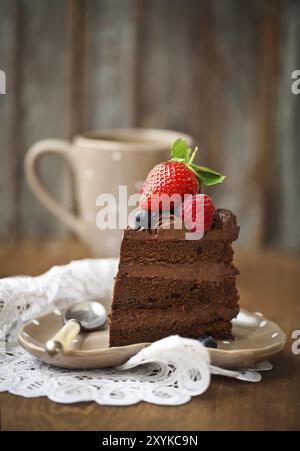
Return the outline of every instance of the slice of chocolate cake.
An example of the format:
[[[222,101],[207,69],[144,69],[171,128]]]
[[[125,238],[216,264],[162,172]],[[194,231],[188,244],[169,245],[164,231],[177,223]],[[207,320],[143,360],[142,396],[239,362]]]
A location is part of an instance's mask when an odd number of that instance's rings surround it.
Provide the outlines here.
[[[208,195],[200,193],[202,184],[209,186],[223,182],[225,176],[211,169],[193,164],[197,149],[192,150],[184,140],[179,139],[171,146],[171,159],[155,166],[148,175],[143,185],[139,201],[141,210],[136,214],[134,227],[125,230],[121,246],[119,269],[115,282],[110,320],[110,346],[120,346],[138,343],[152,342],[172,334],[193,338],[209,335],[216,339],[231,339],[231,321],[239,311],[238,302],[239,296],[236,288],[235,279],[238,272],[232,263],[233,254],[232,242],[238,238],[239,230],[235,217],[231,211],[222,209],[216,211],[212,200]]]
[[[230,210],[221,209],[216,211],[210,226],[201,240],[185,240],[185,230],[146,229],[134,230],[129,228],[125,230],[121,246],[119,268],[114,287],[112,309],[110,316],[110,346],[121,346],[135,343],[152,342],[172,334],[178,334],[184,337],[197,338],[208,333],[217,339],[231,339],[231,321],[239,312],[238,301],[239,297],[236,287],[235,279],[238,272],[232,263],[233,255],[232,242],[238,238],[239,230],[235,217]]]

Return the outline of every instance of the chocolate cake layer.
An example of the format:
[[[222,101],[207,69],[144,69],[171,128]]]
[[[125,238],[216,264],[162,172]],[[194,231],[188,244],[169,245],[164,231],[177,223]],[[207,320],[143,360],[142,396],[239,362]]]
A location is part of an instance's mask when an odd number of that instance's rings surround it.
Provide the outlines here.
[[[158,240],[135,240],[125,239],[122,243],[121,253],[122,257],[122,263],[131,262],[143,263],[144,265],[155,263],[166,263],[177,264],[216,261],[214,262],[231,263],[233,256],[233,252],[230,241],[219,240],[219,241],[214,240],[202,242],[201,240],[176,240],[172,241]]]
[[[136,343],[150,343],[170,335],[175,335],[177,334],[183,337],[197,338],[206,334],[213,336],[216,339],[232,338],[231,329],[231,321],[219,320],[209,323],[195,323],[195,321],[185,321],[185,324],[170,323],[167,318],[163,326],[164,327],[154,328],[152,326],[150,317],[148,323],[149,324],[141,326],[139,324],[131,325],[123,321],[123,324],[115,325],[114,319],[111,323],[110,328],[110,346],[124,346]],[[124,327],[125,324],[130,327]]]
[[[194,322],[198,324],[209,323],[222,319],[228,321],[235,317],[238,312],[238,308],[235,304],[232,308],[225,305],[219,304],[213,310],[210,303],[208,304],[193,304],[182,306],[179,309],[177,305],[170,306],[164,309],[158,308],[154,308],[150,310],[146,308],[132,308],[125,311],[124,309],[114,310],[110,317],[116,326],[121,326],[125,318],[129,323],[129,329],[132,325],[139,324],[142,328],[143,324],[146,327],[151,320],[151,326],[155,328],[164,327],[166,320],[172,324],[183,325]]]
[[[186,280],[161,280],[159,277],[153,278],[118,277],[115,284],[113,309],[130,309],[134,307],[158,308],[165,309],[176,304],[179,312],[183,306],[188,306],[194,304],[210,304],[212,309],[216,308],[219,303],[228,306],[233,306],[237,304],[239,297],[234,280],[226,280],[220,283],[214,282],[203,282],[199,283]]]
[[[197,282],[207,281],[220,282],[226,279],[234,278],[238,273],[237,269],[232,264],[209,262],[185,264],[186,265],[172,264],[152,264],[146,265],[138,263],[127,263],[123,262],[119,268],[119,275],[120,277],[124,275],[130,277],[152,278],[157,277],[164,279],[183,280],[183,279],[190,280]]]

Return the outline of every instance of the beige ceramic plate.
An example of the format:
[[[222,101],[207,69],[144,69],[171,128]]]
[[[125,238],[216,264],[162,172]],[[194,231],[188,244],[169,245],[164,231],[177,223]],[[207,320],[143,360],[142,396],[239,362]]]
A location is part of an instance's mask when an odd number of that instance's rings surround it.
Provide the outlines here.
[[[62,314],[59,310],[55,311],[26,323],[22,328],[18,337],[19,343],[30,353],[41,360],[56,366],[66,368],[100,368],[122,364],[148,344],[147,343],[137,344],[121,347],[108,348],[108,330],[89,333],[81,333],[73,342],[69,350],[59,357],[49,357],[44,348],[46,341],[52,337],[63,324]],[[218,349],[209,349],[213,365],[225,367],[245,367],[266,359],[280,351],[286,342],[286,337],[278,325],[264,318],[259,314],[250,313],[242,309],[237,318],[233,322],[233,333],[235,337],[235,341],[218,341]]]

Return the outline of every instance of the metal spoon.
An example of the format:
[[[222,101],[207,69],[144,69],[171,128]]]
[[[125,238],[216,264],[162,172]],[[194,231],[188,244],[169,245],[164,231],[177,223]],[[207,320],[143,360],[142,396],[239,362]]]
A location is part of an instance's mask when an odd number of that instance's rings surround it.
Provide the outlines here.
[[[105,324],[107,320],[107,315],[105,307],[97,301],[84,301],[76,304],[70,307],[65,311],[64,316],[65,325],[55,334],[53,338],[47,341],[45,348],[46,352],[51,356],[54,356],[63,353],[64,351],[81,330],[92,331],[102,328]]]

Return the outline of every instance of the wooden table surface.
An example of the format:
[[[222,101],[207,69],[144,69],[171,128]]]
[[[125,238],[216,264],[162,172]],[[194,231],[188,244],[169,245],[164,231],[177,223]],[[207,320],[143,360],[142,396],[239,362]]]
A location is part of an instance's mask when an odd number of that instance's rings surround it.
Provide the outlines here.
[[[100,406],[93,402],[62,405],[52,402],[45,398],[26,399],[6,393],[0,394],[1,410],[1,430],[194,430],[287,430],[300,429],[300,355],[293,355],[291,348],[292,341],[291,336],[293,330],[300,330],[300,260],[277,253],[238,251],[235,261],[241,272],[238,283],[241,297],[241,305],[250,310],[263,312],[265,316],[277,322],[287,334],[288,340],[286,347],[280,355],[272,359],[274,366],[273,371],[264,373],[262,382],[254,384],[218,377],[214,377],[207,392],[183,406],[171,407],[157,406],[144,403],[127,407]],[[38,274],[56,263],[64,263],[72,259],[88,256],[88,252],[81,245],[68,242],[64,243],[32,243],[8,243],[0,245],[0,275],[25,274]]]

